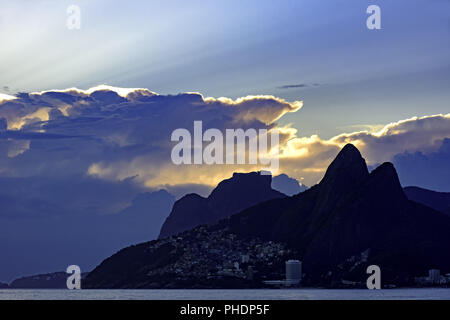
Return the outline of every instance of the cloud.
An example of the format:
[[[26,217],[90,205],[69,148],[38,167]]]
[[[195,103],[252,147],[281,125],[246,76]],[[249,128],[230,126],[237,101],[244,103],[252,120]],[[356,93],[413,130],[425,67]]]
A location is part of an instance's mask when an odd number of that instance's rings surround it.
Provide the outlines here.
[[[89,180],[85,181],[75,180],[62,183],[36,181],[28,178],[26,182],[19,185],[31,193],[27,195],[22,192],[15,198],[8,189],[9,194],[0,193],[0,203],[2,210],[0,218],[0,263],[2,267],[0,271],[0,280],[9,281],[19,276],[63,270],[70,264],[77,264],[85,271],[90,271],[106,257],[127,246],[156,238],[165,219],[169,214],[175,200],[167,191],[139,192],[130,197],[135,190],[126,183],[115,183]],[[117,211],[116,214],[94,214],[103,210]],[[9,181],[14,188],[20,184],[16,178]],[[125,202],[113,209],[112,204],[117,204],[119,199]],[[51,195],[53,191],[53,196],[42,200],[42,197]],[[32,190],[38,187],[42,190]]]
[[[286,89],[297,88],[301,88],[308,87],[308,85],[306,84],[288,84],[290,85],[285,85],[277,87],[279,89]]]
[[[388,124],[384,128],[377,132],[372,133],[367,131],[356,132],[348,134],[342,134],[333,138],[332,141],[336,143],[343,144],[347,142],[351,142],[357,145],[360,149],[364,151],[371,163],[385,161],[392,158],[396,153],[408,151],[408,152],[421,151],[427,153],[438,149],[444,138],[450,137],[450,114],[439,114],[430,116],[416,117]]]
[[[242,128],[269,129],[278,128],[281,133],[280,171],[307,185],[313,185],[320,180],[327,166],[343,145],[353,143],[358,147],[370,165],[391,160],[398,153],[419,151],[426,153],[437,151],[444,138],[450,137],[450,113],[403,120],[383,126],[366,126],[368,129],[338,135],[329,139],[323,139],[319,136],[303,137],[297,135],[297,130],[288,125],[281,127],[276,122],[287,113],[296,112],[303,106],[301,101],[289,102],[274,96],[249,96],[237,99],[204,97],[199,93],[186,93],[175,95],[160,95],[146,89],[125,89],[101,86],[86,90],[71,89],[19,94],[15,100],[4,101],[0,105],[0,117],[6,120],[8,130],[2,134],[6,141],[0,145],[0,173],[12,176],[32,176],[36,175],[57,176],[84,174],[110,181],[120,181],[130,177],[135,177],[133,181],[147,188],[172,188],[183,185],[201,185],[211,187],[223,179],[230,177],[234,171],[247,172],[261,169],[260,165],[174,165],[169,157],[174,144],[170,139],[171,132],[178,128],[185,128],[192,132],[194,120],[203,120],[203,129],[216,128],[220,130]],[[28,144],[14,145],[10,141],[28,140]]]
[[[2,133],[2,137],[9,140],[29,140],[29,148],[16,153],[17,146],[4,144],[0,150],[0,167],[11,176],[23,176],[46,175],[61,176],[75,174],[86,174],[109,180],[122,180],[136,175],[136,181],[148,187],[191,183],[213,185],[219,180],[231,175],[236,167],[221,173],[216,173],[199,182],[197,173],[192,173],[193,179],[186,180],[180,170],[171,163],[170,153],[174,143],[170,141],[171,132],[178,128],[192,129],[194,120],[202,120],[204,129],[215,128],[222,130],[229,128],[243,128],[270,129],[274,127],[277,120],[287,113],[299,110],[303,106],[301,101],[288,102],[273,96],[249,96],[236,99],[222,98],[204,98],[200,93],[187,93],[175,95],[159,95],[146,89],[126,89],[102,86],[86,90],[75,89],[57,90],[19,94],[15,100],[0,103],[0,117],[6,121],[8,131]],[[173,176],[174,171],[181,172],[177,178]]]
[[[280,161],[281,171],[309,185],[317,183],[321,178],[327,166],[345,144],[351,143],[357,146],[368,163],[370,165],[392,160],[395,155],[399,153],[419,151],[425,153],[435,152],[440,147],[444,139],[450,137],[450,113],[429,116],[412,118],[388,124],[378,131],[360,131],[341,134],[326,140],[316,135],[309,137],[296,137],[296,132],[293,133],[294,137],[288,141],[284,147],[285,152]]]
[[[132,178],[121,181],[106,181],[85,175],[68,175],[60,177],[39,175],[30,177],[0,177],[0,195],[2,199],[0,203],[1,208],[0,218],[24,219],[39,216],[58,216],[83,215],[89,216],[115,214],[130,204],[134,196],[146,190],[134,182]],[[33,205],[33,202],[45,204],[47,209],[43,210]]]
[[[0,93],[0,103],[4,101],[12,100],[16,99],[16,97],[11,95]]]
[[[311,84],[299,83],[301,84],[291,84],[283,85],[276,88],[279,89],[288,89],[301,88],[312,87],[310,86],[316,87],[321,85],[317,83]]]
[[[444,139],[444,140],[441,146],[437,151],[426,154],[420,151],[412,152],[406,152],[398,154],[393,157],[393,162],[397,169],[401,181],[404,186],[419,186],[433,190],[448,192],[450,192],[450,139]]]

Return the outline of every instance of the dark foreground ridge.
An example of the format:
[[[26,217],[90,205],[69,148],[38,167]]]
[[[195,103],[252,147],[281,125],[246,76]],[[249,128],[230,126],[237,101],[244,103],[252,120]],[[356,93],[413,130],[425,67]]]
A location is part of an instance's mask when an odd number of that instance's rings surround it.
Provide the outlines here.
[[[425,205],[409,200],[402,189],[394,166],[390,163],[384,163],[370,173],[359,151],[352,145],[346,145],[330,165],[320,183],[295,196],[276,199],[261,203],[244,210],[211,226],[202,226],[165,239],[144,243],[126,248],[105,260],[89,274],[84,282],[84,288],[133,288],[252,287],[262,286],[262,280],[281,279],[285,260],[295,258],[303,261],[304,285],[338,286],[344,282],[365,283],[367,266],[375,264],[381,267],[384,284],[411,285],[415,276],[425,275],[429,269],[436,268],[445,273],[450,272],[450,217]]]

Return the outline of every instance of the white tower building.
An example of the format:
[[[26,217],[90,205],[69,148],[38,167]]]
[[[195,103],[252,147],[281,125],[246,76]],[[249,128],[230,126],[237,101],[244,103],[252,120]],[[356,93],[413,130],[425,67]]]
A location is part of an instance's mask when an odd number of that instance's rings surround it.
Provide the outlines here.
[[[440,270],[436,269],[433,269],[429,270],[429,280],[434,284],[439,284],[440,282]]]
[[[302,275],[302,262],[298,260],[290,260],[286,261],[286,282],[285,280],[286,285],[296,285],[300,283]]]

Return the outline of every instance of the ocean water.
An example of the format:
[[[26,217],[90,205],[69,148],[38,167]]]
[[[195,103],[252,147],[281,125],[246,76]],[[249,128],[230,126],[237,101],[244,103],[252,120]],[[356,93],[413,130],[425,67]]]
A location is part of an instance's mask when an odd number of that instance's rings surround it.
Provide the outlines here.
[[[441,288],[431,289],[386,289],[382,290],[354,289],[349,290],[339,289],[332,290],[326,289],[267,289],[213,290],[193,290],[189,289],[181,290],[174,289],[168,290],[79,290],[55,289],[8,289],[0,290],[0,300],[116,300],[120,299],[127,300],[398,300],[450,300],[450,289],[445,289]]]

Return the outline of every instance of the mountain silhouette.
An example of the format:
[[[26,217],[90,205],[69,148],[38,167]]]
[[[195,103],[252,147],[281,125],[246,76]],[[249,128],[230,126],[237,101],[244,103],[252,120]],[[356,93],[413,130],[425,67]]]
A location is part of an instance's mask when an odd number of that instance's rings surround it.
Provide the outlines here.
[[[365,162],[357,148],[352,145],[346,145],[330,165],[320,183],[295,196],[278,198],[255,205],[205,228],[201,227],[183,233],[179,239],[165,244],[164,239],[127,248],[107,259],[87,277],[88,287],[106,287],[114,278],[114,287],[149,287],[146,276],[151,270],[158,269],[158,286],[174,285],[170,271],[186,250],[208,245],[208,234],[228,234],[235,238],[233,242],[250,243],[256,239],[268,243],[282,243],[295,253],[297,258],[302,260],[306,283],[313,285],[332,285],[346,279],[364,284],[367,278],[366,269],[369,265],[378,265],[381,269],[383,281],[399,284],[411,284],[415,276],[424,275],[429,269],[436,268],[445,273],[450,271],[450,217],[425,205],[409,200],[402,189],[394,166],[390,163],[384,163],[369,173]],[[222,262],[208,251],[200,251],[207,264],[215,265]],[[258,272],[270,272],[270,266],[266,265]],[[218,187],[214,195],[223,193],[222,186]],[[150,253],[149,246],[160,248]],[[134,265],[128,263],[132,258]],[[213,284],[212,277],[207,280]],[[190,275],[183,273],[184,278]],[[230,187],[235,183],[226,184]]]
[[[407,197],[411,200],[416,202],[421,203],[434,209],[450,215],[450,192],[439,192],[426,189],[414,186],[410,186],[403,189]]]
[[[285,195],[271,188],[272,177],[269,175],[261,175],[259,171],[249,173],[234,173],[232,178],[221,181],[206,199],[198,194],[189,194],[176,201],[170,214],[165,221],[161,229],[159,238],[163,238],[168,237],[203,224],[211,224],[258,203],[277,198],[285,197]]]
[[[325,274],[340,272],[335,268],[349,259],[355,259],[368,252],[368,261],[384,267],[388,275],[395,277],[424,273],[432,267],[450,270],[450,258],[447,253],[450,248],[450,218],[434,209],[409,200],[404,193],[394,167],[391,163],[384,163],[369,174],[364,160],[357,149],[351,145],[346,145],[331,164],[321,182],[317,185],[296,196],[286,199],[275,200],[263,205],[257,205],[231,217],[229,221],[222,221],[222,227],[227,227],[232,232],[248,237],[261,237],[272,240],[286,242],[292,247],[298,249],[304,264],[304,271],[317,280]],[[361,274],[362,270],[354,271]]]
[[[30,276],[21,277],[14,280],[9,284],[8,288],[17,289],[67,289],[67,285],[66,282],[69,275],[65,271],[56,272],[43,274],[39,274]],[[81,273],[81,281],[85,278],[88,273]]]
[[[271,186],[273,189],[278,191],[286,195],[291,196],[297,194],[306,190],[308,188],[304,184],[300,184],[296,179],[292,178],[285,174],[280,174],[280,175],[273,177]]]

